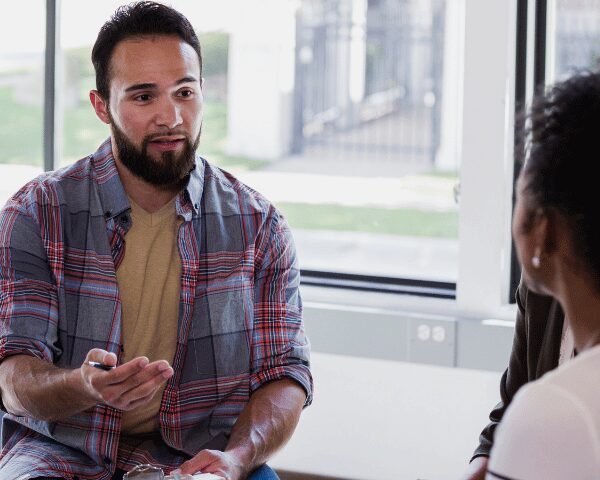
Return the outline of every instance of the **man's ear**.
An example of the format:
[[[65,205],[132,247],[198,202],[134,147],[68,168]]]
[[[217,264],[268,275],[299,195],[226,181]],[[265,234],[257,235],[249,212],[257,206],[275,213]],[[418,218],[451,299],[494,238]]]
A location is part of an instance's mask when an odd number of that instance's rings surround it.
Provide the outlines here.
[[[108,105],[97,90],[91,90],[89,94],[89,98],[97,116],[102,122],[106,124],[110,124],[110,118],[108,112]]]

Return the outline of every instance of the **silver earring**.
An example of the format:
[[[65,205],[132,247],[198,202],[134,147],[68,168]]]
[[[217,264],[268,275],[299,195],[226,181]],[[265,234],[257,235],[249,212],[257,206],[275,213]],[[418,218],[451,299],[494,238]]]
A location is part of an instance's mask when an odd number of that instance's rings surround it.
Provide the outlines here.
[[[541,249],[538,247],[535,252],[534,256],[531,259],[531,263],[533,267],[537,269],[540,267],[541,263],[540,254],[541,256]]]

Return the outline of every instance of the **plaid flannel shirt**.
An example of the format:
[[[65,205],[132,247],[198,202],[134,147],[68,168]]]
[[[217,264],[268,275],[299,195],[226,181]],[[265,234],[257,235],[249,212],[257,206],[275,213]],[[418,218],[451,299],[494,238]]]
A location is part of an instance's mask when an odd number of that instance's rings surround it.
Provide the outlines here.
[[[138,463],[153,463],[169,470],[205,448],[224,449],[233,425],[254,390],[269,381],[286,377],[296,380],[307,392],[306,406],[312,400],[312,380],[309,368],[309,344],[303,329],[297,260],[289,228],[280,213],[263,197],[231,176],[198,157],[187,186],[176,198],[176,211],[184,220],[178,232],[178,246],[182,262],[179,326],[173,366],[175,373],[164,390],[159,416],[160,433],[151,438],[126,438],[120,435],[121,412],[103,404],[55,423],[7,414],[3,417],[0,478],[18,479],[52,476],[64,478],[109,479],[116,468],[127,469]],[[13,195],[0,214],[0,360],[17,353],[33,356],[66,369],[79,368],[90,348],[101,348],[121,355],[121,309],[116,272],[126,250],[124,237],[131,224],[130,207],[112,156],[111,144],[109,139],[94,154],[66,168],[39,176]]]

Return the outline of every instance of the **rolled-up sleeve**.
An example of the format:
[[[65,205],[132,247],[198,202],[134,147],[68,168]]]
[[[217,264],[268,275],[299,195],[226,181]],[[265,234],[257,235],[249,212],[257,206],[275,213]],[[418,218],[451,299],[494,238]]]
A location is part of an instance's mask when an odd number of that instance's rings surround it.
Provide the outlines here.
[[[302,318],[302,304],[299,290],[300,276],[295,247],[291,233],[286,221],[277,210],[271,209],[264,235],[257,242],[257,258],[254,282],[254,314],[252,360],[251,391],[255,390],[267,382],[284,378],[293,379],[303,387],[307,395],[305,407],[312,402],[313,382],[310,370],[310,344],[306,335]]]
[[[57,352],[57,325],[58,321],[57,292],[37,222],[16,199],[9,201],[0,214],[0,362],[10,355],[25,354],[52,362]]]

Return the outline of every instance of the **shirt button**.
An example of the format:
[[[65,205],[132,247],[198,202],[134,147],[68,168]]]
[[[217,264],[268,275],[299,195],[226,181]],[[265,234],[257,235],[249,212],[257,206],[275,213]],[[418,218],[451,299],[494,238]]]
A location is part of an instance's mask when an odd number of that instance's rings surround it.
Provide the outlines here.
[[[106,211],[104,214],[105,218],[110,218],[111,216],[111,211]]]
[[[107,457],[105,457],[104,460],[104,462],[108,465],[112,464],[112,462],[111,458]]]

